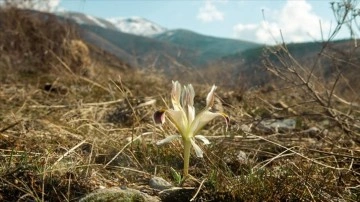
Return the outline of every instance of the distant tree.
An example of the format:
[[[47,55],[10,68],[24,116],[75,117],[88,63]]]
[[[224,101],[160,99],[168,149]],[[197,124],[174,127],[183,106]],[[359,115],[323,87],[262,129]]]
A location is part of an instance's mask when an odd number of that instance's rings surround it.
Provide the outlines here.
[[[25,9],[30,9],[42,11],[51,12],[55,11],[57,9],[60,2],[60,0],[0,0],[0,5],[3,7],[13,7]]]

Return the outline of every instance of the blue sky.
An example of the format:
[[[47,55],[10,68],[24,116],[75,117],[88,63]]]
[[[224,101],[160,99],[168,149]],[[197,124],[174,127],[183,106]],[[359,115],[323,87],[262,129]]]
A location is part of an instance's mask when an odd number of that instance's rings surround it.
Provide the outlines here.
[[[286,42],[297,42],[312,41],[321,39],[320,21],[324,38],[326,39],[336,23],[330,5],[330,0],[50,0],[58,10],[76,11],[103,18],[125,17],[138,16],[143,17],[169,29],[174,29],[179,28],[188,29],[202,34],[220,37],[233,38],[244,40],[271,44],[281,41],[280,29]],[[338,36],[338,38],[349,38],[350,36],[345,28]],[[265,20],[264,20],[262,11],[264,10]]]

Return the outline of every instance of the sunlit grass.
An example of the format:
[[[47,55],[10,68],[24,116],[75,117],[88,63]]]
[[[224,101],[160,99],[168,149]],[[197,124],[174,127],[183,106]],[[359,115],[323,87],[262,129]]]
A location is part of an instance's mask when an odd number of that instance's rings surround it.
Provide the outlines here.
[[[1,88],[2,101],[0,167],[1,195],[6,201],[21,198],[28,200],[75,201],[93,190],[103,187],[145,185],[152,175],[160,176],[176,185],[180,185],[183,159],[182,146],[178,140],[158,148],[155,143],[165,136],[177,132],[169,126],[163,131],[153,125],[151,118],[152,112],[163,104],[161,91],[172,87],[158,82],[162,89],[158,95],[156,104],[144,105],[143,95],[138,97],[132,93],[131,86],[126,85],[126,80],[119,82],[95,80],[90,82],[75,78],[57,78],[57,85],[62,85],[69,89],[65,95],[43,90],[40,83],[30,86],[22,85],[18,80],[9,85],[17,85],[17,89]],[[258,132],[245,133],[238,127],[243,123],[251,122],[256,123],[251,117],[240,115],[243,111],[237,103],[232,103],[232,118],[227,133],[218,122],[205,128],[202,134],[208,137],[212,144],[203,148],[205,158],[197,158],[193,153],[189,163],[189,171],[194,178],[182,185],[186,187],[194,187],[193,191],[186,192],[183,199],[191,199],[199,187],[198,198],[220,201],[329,200],[343,199],[356,201],[358,196],[356,185],[358,181],[358,158],[349,157],[359,155],[355,149],[339,145],[339,149],[331,150],[329,142],[331,138],[304,143],[299,136],[292,136],[299,141],[289,141],[285,136],[292,134],[265,134]],[[247,104],[246,112],[251,116],[261,115],[255,108],[268,107],[250,94],[244,101],[253,100]],[[127,107],[123,119],[108,119],[113,112]],[[239,151],[246,153],[246,159],[239,158]],[[124,93],[125,89],[132,94]],[[207,96],[201,93],[200,97]]]

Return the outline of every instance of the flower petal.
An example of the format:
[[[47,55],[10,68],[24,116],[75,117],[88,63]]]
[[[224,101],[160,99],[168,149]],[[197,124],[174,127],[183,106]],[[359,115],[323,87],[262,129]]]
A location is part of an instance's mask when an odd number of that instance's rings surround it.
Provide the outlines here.
[[[198,157],[202,158],[203,156],[203,152],[199,146],[197,145],[193,139],[191,139],[191,143],[194,149],[197,156]]]
[[[207,96],[206,101],[206,108],[208,108],[212,107],[214,103],[215,97],[214,93],[217,87],[214,85],[213,85],[210,91]]]
[[[153,121],[156,123],[154,124],[161,125],[165,123],[165,110],[158,110],[160,111],[156,111],[153,115]]]
[[[194,90],[192,85],[190,84],[186,85],[188,86],[184,86],[184,90],[182,92],[182,96],[181,103],[183,108],[186,108],[186,106],[193,106],[194,104],[195,91]]]
[[[162,144],[170,142],[175,139],[181,137],[181,136],[177,134],[175,135],[171,135],[161,140],[156,143],[158,145],[162,145]]]
[[[181,84],[177,81],[172,81],[172,86],[171,99],[173,106],[174,110],[181,110],[181,105],[180,101],[181,95]]]
[[[170,109],[166,111],[170,120],[175,126],[182,135],[186,132],[188,124],[188,120],[184,111],[182,110],[174,110]]]
[[[195,118],[195,110],[194,106],[190,106],[189,104],[188,109],[188,122],[189,124],[192,123]]]
[[[194,135],[195,135],[209,122],[213,119],[217,117],[218,116],[223,116],[223,114],[221,113],[214,113],[208,110],[206,110],[201,112],[200,112],[195,118],[191,125],[191,127],[190,132]]]
[[[195,138],[200,140],[206,145],[210,144],[210,142],[205,136],[201,135],[196,135]]]

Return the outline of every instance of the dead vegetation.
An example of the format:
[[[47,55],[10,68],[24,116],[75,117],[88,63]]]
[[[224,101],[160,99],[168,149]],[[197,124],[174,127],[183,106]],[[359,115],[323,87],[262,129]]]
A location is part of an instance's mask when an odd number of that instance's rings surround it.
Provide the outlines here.
[[[65,21],[62,21],[54,15],[32,10],[20,10],[13,7],[0,10],[0,26],[2,31],[0,34],[0,44],[1,62],[5,64],[10,71],[19,71],[23,73],[51,72],[60,71],[57,64],[63,62],[68,67],[70,72],[85,74],[83,75],[91,74],[90,66],[91,62],[87,45],[80,41],[76,30],[73,25]]]
[[[76,36],[76,30],[58,22],[50,16],[51,26],[59,29],[56,34],[47,28],[49,21],[44,21],[31,11],[1,10],[0,26],[9,31],[0,33],[1,60],[0,67],[2,76],[0,87],[0,201],[76,201],[97,188],[127,186],[157,196],[159,192],[148,187],[148,181],[152,175],[160,176],[178,186],[178,176],[182,168],[182,148],[178,141],[158,148],[154,142],[175,132],[171,126],[156,127],[151,120],[152,113],[157,109],[165,107],[169,102],[171,83],[159,73],[129,71],[128,67],[114,68],[116,61],[106,54],[87,60],[87,54],[102,53],[81,42]],[[303,80],[313,76],[311,71],[305,69],[287,54],[283,67],[266,62],[267,67],[284,78],[291,78],[297,88],[280,88],[276,86],[244,92],[241,96],[233,91],[218,91],[218,97],[224,101],[224,110],[232,117],[229,131],[224,130],[223,124],[209,124],[201,134],[209,138],[212,144],[204,148],[204,159],[198,159],[192,154],[189,173],[194,177],[183,185],[189,189],[176,198],[169,196],[161,198],[165,201],[190,201],[270,201],[360,201],[360,151],[358,135],[359,109],[354,102],[343,102],[335,97],[334,87],[324,86],[316,80]],[[291,129],[278,127],[262,128],[263,120],[279,120],[292,119],[296,121],[295,127]],[[201,92],[195,102],[203,101],[208,87],[198,84],[194,87]],[[81,73],[89,66],[97,66],[91,70],[96,77],[86,77]],[[33,73],[24,74],[24,69]]]

